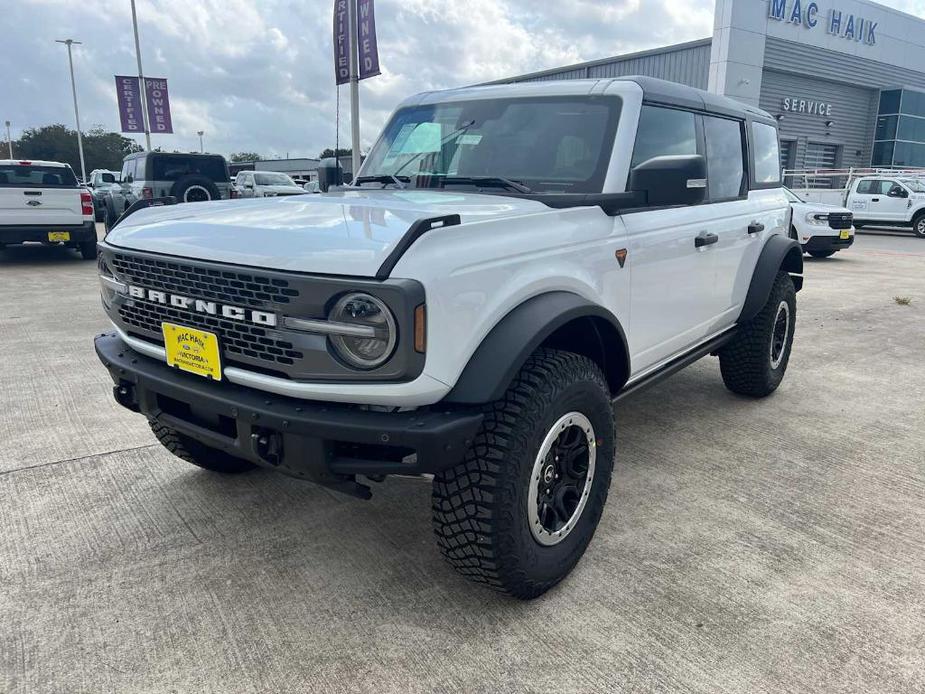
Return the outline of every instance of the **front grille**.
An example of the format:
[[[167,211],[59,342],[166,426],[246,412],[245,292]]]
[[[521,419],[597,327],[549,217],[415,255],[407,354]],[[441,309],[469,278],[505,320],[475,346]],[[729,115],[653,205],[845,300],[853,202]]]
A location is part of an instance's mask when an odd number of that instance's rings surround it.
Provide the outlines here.
[[[828,213],[828,220],[830,228],[835,229],[847,229],[851,227],[853,222],[853,214],[849,212],[845,213]]]
[[[130,304],[123,304],[119,309],[119,315],[126,324],[139,330],[158,335],[162,335],[162,322],[169,322],[213,332],[218,335],[220,345],[227,358],[232,359],[237,355],[268,362],[267,366],[271,369],[273,364],[290,366],[303,357],[303,353],[295,349],[292,343],[270,337],[264,328],[162,305],[135,300]]]
[[[184,262],[113,253],[112,265],[117,274],[128,283],[172,293],[219,301],[244,307],[262,309],[269,303],[286,304],[299,297],[299,292],[291,287],[287,280],[262,276],[256,273],[203,267]]]

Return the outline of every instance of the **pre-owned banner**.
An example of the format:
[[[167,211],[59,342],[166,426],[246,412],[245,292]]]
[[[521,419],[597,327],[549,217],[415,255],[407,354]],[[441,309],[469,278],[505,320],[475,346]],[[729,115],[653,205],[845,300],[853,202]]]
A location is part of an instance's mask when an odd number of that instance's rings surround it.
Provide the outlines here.
[[[380,70],[375,20],[374,0],[357,0],[357,17],[358,51],[359,60],[358,65],[358,78],[361,80],[381,74]]]
[[[349,22],[347,0],[335,0],[333,23],[333,37],[336,84],[340,85],[350,82],[350,60],[351,40],[349,28]]]
[[[139,81],[137,76],[115,76],[118,103],[122,132],[131,133],[139,133],[144,131]]]
[[[151,133],[169,134],[173,132],[168,90],[167,80],[162,78],[151,78],[145,77],[146,89],[146,98],[149,128]]]

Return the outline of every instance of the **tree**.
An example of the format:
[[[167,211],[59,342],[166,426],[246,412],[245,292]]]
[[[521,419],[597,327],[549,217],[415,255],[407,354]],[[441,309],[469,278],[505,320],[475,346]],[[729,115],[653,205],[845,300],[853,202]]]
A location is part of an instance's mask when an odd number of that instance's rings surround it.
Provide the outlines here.
[[[38,159],[64,162],[69,164],[76,173],[80,175],[80,162],[76,131],[68,128],[61,123],[26,129],[19,140],[14,143],[14,150],[18,157],[25,159]],[[82,135],[87,174],[95,168],[121,170],[123,157],[131,153],[141,151],[141,147],[132,140],[118,133],[107,132],[101,127],[94,127]]]
[[[335,151],[330,148],[326,148],[320,153],[319,158],[328,158],[335,157]],[[352,155],[352,148],[338,148],[337,151],[337,156],[340,157],[348,156],[348,157]]]
[[[261,160],[262,158],[260,154],[252,152],[236,152],[229,155],[229,161],[233,163],[252,162]]]

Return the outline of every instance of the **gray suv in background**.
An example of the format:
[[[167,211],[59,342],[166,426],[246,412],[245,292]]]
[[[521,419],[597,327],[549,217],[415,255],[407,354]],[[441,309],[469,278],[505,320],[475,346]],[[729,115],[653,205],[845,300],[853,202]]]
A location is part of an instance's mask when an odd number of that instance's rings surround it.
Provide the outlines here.
[[[229,176],[227,162],[223,156],[213,154],[142,152],[125,156],[120,177],[120,185],[113,187],[104,194],[103,219],[108,229],[128,207],[139,200],[173,196],[179,203],[198,202],[231,198],[233,187]]]

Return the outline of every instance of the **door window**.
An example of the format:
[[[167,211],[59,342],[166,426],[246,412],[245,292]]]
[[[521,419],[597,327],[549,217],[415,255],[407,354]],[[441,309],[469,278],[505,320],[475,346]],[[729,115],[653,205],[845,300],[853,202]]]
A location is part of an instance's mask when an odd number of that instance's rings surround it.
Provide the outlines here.
[[[654,157],[668,155],[688,155],[697,154],[697,139],[694,113],[673,109],[644,105],[641,110],[631,165],[633,167]]]
[[[705,116],[704,121],[708,174],[708,183],[711,201],[734,199],[743,194],[744,165],[742,131],[742,122],[735,120]]]

